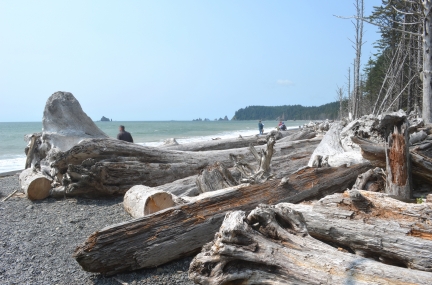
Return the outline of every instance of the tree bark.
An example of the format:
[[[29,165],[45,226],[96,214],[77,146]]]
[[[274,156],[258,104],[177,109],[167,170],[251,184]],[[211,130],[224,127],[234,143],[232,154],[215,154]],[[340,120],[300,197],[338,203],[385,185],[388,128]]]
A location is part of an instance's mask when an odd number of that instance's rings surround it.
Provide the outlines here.
[[[77,247],[74,256],[83,269],[87,271],[109,274],[157,266],[194,253],[204,244],[210,241],[220,226],[226,212],[234,210],[250,210],[262,203],[271,204],[281,202],[289,202],[296,203],[310,199],[317,199],[329,194],[342,191],[352,186],[358,174],[369,170],[370,164],[361,164],[349,167],[325,168],[318,169],[312,168],[303,169],[282,180],[269,181],[262,184],[250,185],[242,185],[230,188],[206,193],[194,198],[189,203],[164,210],[145,217],[108,227],[94,233],[82,244]]]
[[[32,168],[29,168],[23,171],[22,171],[19,177],[19,181],[20,187],[23,191],[28,199],[33,200],[38,200],[47,198],[49,195],[52,181],[42,174],[36,171]]]
[[[406,121],[401,127],[400,133],[397,126],[395,126],[393,134],[389,135],[388,143],[389,151],[386,151],[386,169],[387,175],[385,193],[404,199],[410,199],[412,195],[411,176],[411,167],[409,148],[409,143],[407,131],[408,126]]]
[[[189,277],[196,283],[207,285],[232,284],[397,284],[430,284],[432,280],[432,273],[406,269],[388,265],[340,251],[315,239],[309,235],[302,215],[285,204],[280,204],[276,206],[259,206],[248,215],[243,211],[235,211],[227,214],[220,229],[212,242],[204,246],[202,252],[193,259],[189,269]]]
[[[62,196],[103,196],[123,194],[134,185],[143,185],[154,187],[168,183],[197,174],[207,166],[218,162],[228,167],[234,166],[229,156],[233,154],[243,156],[246,162],[251,162],[254,158],[249,153],[249,148],[243,148],[217,151],[193,152],[174,151],[142,146],[117,140],[94,139],[85,140],[68,151],[59,153],[51,166],[62,175],[61,184],[65,187],[58,192],[52,191],[53,195]],[[306,140],[276,144],[275,149],[279,156],[295,150],[317,144],[319,139]]]
[[[432,7],[432,0],[422,0],[423,9],[424,13],[423,18],[423,32],[422,36],[423,44],[423,95],[422,99],[423,104],[422,113],[422,117],[425,123],[432,123],[432,102],[431,98],[432,94],[432,36],[432,15],[431,11]]]
[[[280,204],[302,213],[309,233],[313,237],[328,243],[348,250],[364,257],[372,258],[391,265],[396,265],[413,269],[432,272],[432,232],[431,215],[432,205],[428,203],[416,204],[402,202],[394,199],[385,194],[359,190],[351,190],[344,193],[329,195],[313,205]]]

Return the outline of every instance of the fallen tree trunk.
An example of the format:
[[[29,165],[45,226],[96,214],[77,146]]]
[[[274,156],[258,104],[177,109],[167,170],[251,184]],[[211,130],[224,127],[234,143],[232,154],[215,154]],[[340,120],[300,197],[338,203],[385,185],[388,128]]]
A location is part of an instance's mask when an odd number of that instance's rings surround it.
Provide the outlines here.
[[[413,177],[416,181],[420,180],[432,184],[432,143],[426,143],[422,145],[410,148],[411,172]],[[374,143],[367,140],[356,137],[352,137],[353,142],[359,145],[361,149],[361,153],[364,158],[370,161],[371,164],[378,167],[386,167],[386,152],[385,147]]]
[[[289,202],[296,203],[309,199],[317,199],[326,195],[343,191],[352,186],[357,176],[370,168],[370,164],[360,164],[349,167],[329,168],[316,169],[312,168],[303,169],[282,180],[269,181],[262,184],[252,185],[242,185],[231,188],[206,193],[196,197],[189,203],[164,210],[145,217],[115,225],[105,228],[92,234],[85,243],[78,246],[74,253],[77,262],[87,271],[109,274],[157,266],[194,253],[204,244],[212,239],[214,234],[220,226],[226,212],[234,210],[250,210],[262,203],[271,204],[281,202]]]
[[[19,181],[20,187],[25,194],[28,199],[33,200],[38,200],[47,198],[49,195],[52,181],[44,175],[36,171],[35,172],[33,168],[29,168],[23,171],[22,171],[19,177]]]
[[[168,183],[197,174],[206,167],[217,162],[221,163],[228,167],[232,167],[233,163],[230,159],[230,154],[242,155],[248,163],[255,158],[249,154],[249,148],[243,148],[231,150],[196,152],[171,151],[158,148],[147,147],[116,140],[94,139],[84,141],[66,152],[59,153],[51,165],[62,177],[60,183],[63,187],[58,188],[51,192],[53,196],[103,196],[119,194],[123,194],[134,185],[143,185],[154,187]],[[281,143],[275,146],[276,154],[281,155],[306,147],[315,146],[320,139],[307,140]]]
[[[182,144],[169,144],[160,146],[160,148],[169,150],[192,151],[204,151],[219,150],[223,150],[247,147],[251,144],[256,145],[262,145],[266,143],[266,140],[261,137],[257,135],[249,136],[240,136],[236,138],[220,139],[206,141]],[[277,141],[285,141],[283,142],[301,140],[314,138],[316,135],[316,133],[309,130],[299,130],[295,129],[297,130],[280,131],[274,134]]]
[[[319,140],[314,143],[306,145],[302,148],[298,148],[291,144],[279,148],[275,154],[272,160],[271,168],[275,175],[275,178],[280,179],[293,173],[306,165]],[[194,175],[189,177],[188,177],[155,187],[160,190],[166,191],[180,197],[187,196],[193,197],[198,195],[203,192],[197,186],[197,181],[198,175]],[[228,168],[235,180],[240,180],[240,173],[236,172],[236,168]],[[227,181],[232,181],[229,177]],[[224,177],[228,177],[226,174]],[[223,188],[217,187],[221,189]]]
[[[313,205],[301,205],[286,204],[282,205],[302,213],[306,223],[309,234],[315,238],[348,250],[364,257],[372,258],[393,265],[397,265],[413,269],[432,272],[432,205],[428,203],[417,204],[405,203],[394,199],[385,194],[359,190],[351,190],[341,194],[333,194],[322,199]]]
[[[342,252],[313,238],[309,235],[304,222],[303,216],[285,204],[275,206],[261,206],[252,211],[247,217],[244,211],[231,212],[227,214],[220,229],[212,242],[204,246],[202,252],[195,257],[190,266],[189,277],[196,283],[206,285],[239,284],[404,284],[432,284],[432,273],[406,269],[384,264],[365,258]]]

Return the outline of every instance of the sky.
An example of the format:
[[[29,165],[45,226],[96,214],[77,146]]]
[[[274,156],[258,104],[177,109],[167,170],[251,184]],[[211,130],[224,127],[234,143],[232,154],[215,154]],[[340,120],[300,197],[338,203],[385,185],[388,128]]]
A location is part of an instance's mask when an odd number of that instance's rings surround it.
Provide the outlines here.
[[[203,0],[115,1],[105,0],[43,1],[0,0],[0,122],[41,121],[46,100],[56,91],[69,91],[77,98],[85,112],[95,121],[105,116],[116,121],[141,121],[211,119],[227,116],[232,119],[236,110],[253,105],[275,106],[300,104],[306,106],[315,106],[336,101],[336,87],[346,85],[348,69],[352,65],[355,52],[349,39],[354,39],[354,29],[350,21],[337,18],[333,15],[351,16],[355,13],[353,0],[315,0],[305,1],[283,0],[278,1],[232,0],[209,1]],[[380,37],[375,27],[365,23],[363,63],[374,53],[373,44]],[[365,0],[365,15],[369,14],[373,6],[381,5],[379,0]]]

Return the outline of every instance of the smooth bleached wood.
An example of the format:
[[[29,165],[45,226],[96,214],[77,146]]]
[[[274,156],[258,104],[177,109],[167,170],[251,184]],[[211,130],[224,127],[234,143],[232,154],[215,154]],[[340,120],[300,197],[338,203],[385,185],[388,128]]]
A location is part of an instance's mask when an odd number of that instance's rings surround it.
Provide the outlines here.
[[[75,251],[74,256],[83,269],[87,271],[109,274],[157,266],[179,258],[193,254],[204,244],[211,241],[221,224],[226,211],[240,210],[251,210],[261,203],[272,204],[282,202],[289,202],[296,203],[310,199],[317,199],[336,192],[341,192],[352,186],[359,174],[365,172],[370,168],[370,164],[361,164],[349,167],[329,168],[311,168],[303,169],[289,176],[281,184],[281,180],[269,181],[262,184],[250,185],[243,185],[206,193],[194,198],[191,202],[161,211],[148,216],[108,227],[93,233],[83,244],[79,245]]]

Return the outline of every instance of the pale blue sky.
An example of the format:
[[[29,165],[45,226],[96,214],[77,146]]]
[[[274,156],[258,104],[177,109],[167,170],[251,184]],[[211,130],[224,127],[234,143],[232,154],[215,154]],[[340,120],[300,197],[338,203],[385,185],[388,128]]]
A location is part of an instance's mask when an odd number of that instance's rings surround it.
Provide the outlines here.
[[[189,120],[200,117],[213,119],[225,116],[232,117],[237,109],[252,105],[282,105],[301,104],[306,106],[321,105],[335,100],[336,85],[345,85],[348,67],[353,63],[354,51],[348,38],[354,38],[354,29],[349,20],[341,20],[332,15],[354,15],[353,0],[269,1],[184,1],[180,0],[170,1],[34,1],[0,0],[0,121],[40,121],[47,98],[56,91],[70,91],[79,100],[85,112],[94,120],[99,120],[102,115],[118,120]],[[365,25],[364,64],[373,51],[373,42],[379,37],[374,26]],[[378,0],[365,0],[366,13],[382,2]]]

